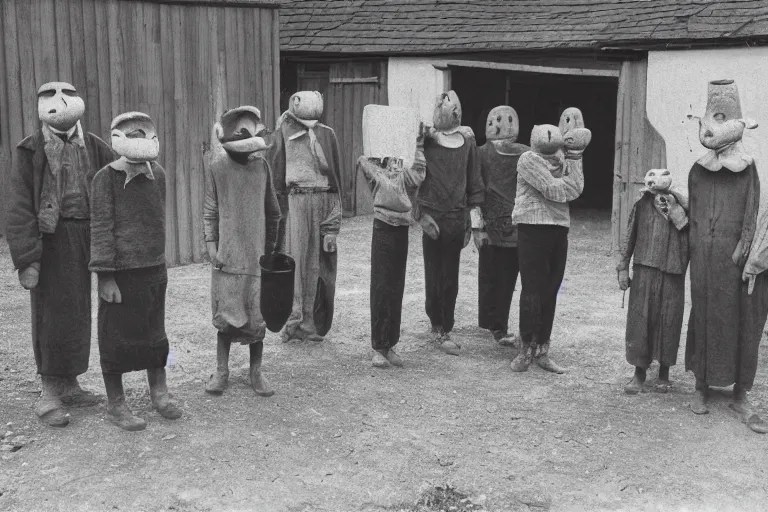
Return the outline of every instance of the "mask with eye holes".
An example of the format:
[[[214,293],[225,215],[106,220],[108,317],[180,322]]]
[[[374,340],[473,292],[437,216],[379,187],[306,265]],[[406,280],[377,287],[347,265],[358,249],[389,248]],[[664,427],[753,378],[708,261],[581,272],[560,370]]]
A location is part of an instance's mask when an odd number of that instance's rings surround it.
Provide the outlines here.
[[[501,105],[492,109],[488,115],[486,125],[486,140],[506,140],[515,141],[519,133],[519,119],[515,110],[510,106]]]
[[[80,119],[84,113],[85,107],[83,99],[79,97],[75,87],[68,83],[62,82],[49,82],[40,87],[38,91],[38,113],[40,121],[55,129],[61,131],[66,131],[72,128]]]
[[[434,129],[440,132],[449,132],[454,131],[461,125],[462,111],[461,103],[456,93],[452,90],[447,92],[440,94],[436,99],[433,115],[433,121]]]
[[[149,115],[138,112],[129,112],[117,116],[113,121],[111,127],[112,149],[119,155],[134,163],[155,161],[159,155],[159,141],[156,133],[156,129]]]
[[[671,174],[667,169],[651,169],[646,174],[644,180],[645,186],[652,192],[664,192],[668,191],[672,183]]]
[[[564,145],[567,151],[578,153],[582,152],[587,147],[591,140],[591,131],[585,127],[582,113],[579,108],[569,107],[563,111],[560,118],[559,127],[564,139]]]
[[[742,139],[745,128],[754,129],[757,125],[753,122],[743,119],[737,86],[733,80],[716,80],[708,83],[708,99],[705,113],[703,117],[699,119],[699,138],[702,145],[710,150],[719,150]]]
[[[220,121],[215,126],[216,135],[225,150],[233,157],[246,157],[250,154],[269,147],[263,137],[267,132],[265,125],[261,121],[260,110],[252,106],[242,106],[227,111],[222,115]]]

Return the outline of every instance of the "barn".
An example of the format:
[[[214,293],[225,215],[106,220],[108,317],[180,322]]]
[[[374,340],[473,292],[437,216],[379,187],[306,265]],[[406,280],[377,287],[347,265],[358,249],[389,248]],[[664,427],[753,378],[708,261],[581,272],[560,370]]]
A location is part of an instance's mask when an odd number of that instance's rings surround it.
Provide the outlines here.
[[[613,247],[618,247],[632,202],[648,169],[667,166],[678,180],[685,180],[692,163],[705,151],[698,143],[697,124],[687,117],[704,113],[707,81],[724,78],[736,79],[745,113],[763,124],[746,135],[746,146],[756,157],[765,184],[768,180],[768,103],[765,99],[768,76],[768,3],[764,0],[546,0],[472,0],[331,0],[327,1],[289,1],[281,4],[281,102],[295,89],[319,89],[326,97],[325,122],[337,130],[344,151],[345,212],[348,216],[372,211],[365,185],[355,176],[353,163],[362,150],[361,114],[364,104],[376,103],[417,108],[424,120],[430,121],[434,95],[452,88],[463,102],[464,124],[471,126],[483,144],[486,113],[497,104],[509,104],[517,110],[521,123],[520,141],[527,143],[533,123],[557,123],[560,113],[570,105],[581,108],[594,139],[584,156],[585,192],[573,206],[603,210],[612,217]]]
[[[202,222],[203,172],[213,124],[223,109],[245,104],[259,105],[267,125],[275,124],[279,100],[278,3],[260,0],[0,0],[0,190],[5,190],[16,143],[39,127],[36,96],[38,85],[59,79],[74,84],[87,104],[82,127],[108,140],[111,119],[121,112],[136,110],[148,113],[156,122],[161,145],[160,163],[168,170],[166,255],[170,265],[202,261],[204,248]],[[0,199],[0,228],[5,229],[5,202]]]

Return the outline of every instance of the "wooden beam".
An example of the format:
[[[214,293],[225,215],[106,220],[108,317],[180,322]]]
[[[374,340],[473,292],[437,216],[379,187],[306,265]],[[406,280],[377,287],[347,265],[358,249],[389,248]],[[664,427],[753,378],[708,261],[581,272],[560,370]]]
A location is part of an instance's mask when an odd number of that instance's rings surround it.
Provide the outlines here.
[[[594,69],[583,67],[563,67],[545,66],[522,64],[463,60],[448,60],[450,61],[436,62],[432,65],[439,70],[443,70],[447,67],[467,67],[499,70],[550,74],[588,76],[613,77],[618,78],[620,74],[620,69]]]
[[[330,79],[330,84],[351,84],[368,83],[379,84],[379,77],[344,77],[342,78],[334,78]]]

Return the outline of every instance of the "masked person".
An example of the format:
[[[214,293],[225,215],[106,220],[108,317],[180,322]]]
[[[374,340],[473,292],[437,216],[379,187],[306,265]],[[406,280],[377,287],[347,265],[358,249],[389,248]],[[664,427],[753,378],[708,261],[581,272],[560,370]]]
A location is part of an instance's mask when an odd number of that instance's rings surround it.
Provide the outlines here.
[[[461,250],[469,243],[469,209],[478,209],[484,200],[485,191],[480,171],[475,138],[461,124],[461,103],[453,90],[437,96],[434,109],[433,124],[424,143],[424,154],[426,161],[426,176],[418,191],[417,200],[419,209],[417,215],[423,230],[422,242],[425,274],[426,312],[432,326],[432,333],[441,350],[452,355],[459,355],[461,346],[450,337],[455,321],[455,307],[459,286],[459,267]],[[476,213],[473,218],[480,218]]]
[[[686,209],[689,205],[687,189],[674,185],[667,169],[652,169],[645,174],[645,184],[629,215],[628,227],[617,267],[619,287],[623,290],[630,289],[625,340],[627,361],[635,367],[634,377],[624,388],[626,394],[637,394],[644,388],[647,370],[655,359],[660,365],[656,391],[665,392],[671,387],[668,369],[676,364],[683,319],[685,292],[685,275],[689,261],[688,220]],[[629,264],[633,258],[633,277],[630,288]]]
[[[292,313],[282,333],[283,341],[299,340],[321,341],[330,329],[333,317],[337,266],[337,250],[336,239],[340,229],[342,216],[341,195],[340,160],[336,135],[332,129],[318,121],[323,111],[323,101],[320,93],[313,91],[301,91],[293,95],[289,101],[289,108],[278,121],[269,156],[275,186],[282,214],[278,244],[280,251],[289,254],[296,261],[294,304]]]
[[[122,374],[146,369],[152,405],[162,417],[173,420],[181,417],[182,412],[168,391],[165,370],[169,349],[164,319],[167,276],[165,257],[165,210],[166,178],[164,170],[156,161],[159,154],[159,144],[154,124],[148,115],[136,111],[118,115],[112,122],[112,146],[119,158],[98,172],[92,181],[91,252],[90,270],[97,273],[100,300],[98,336],[101,366],[108,398],[107,418],[114,424],[127,431],[144,430],[146,422],[133,414],[126,403],[123,386]]]
[[[768,312],[768,301],[765,278],[754,260],[746,266],[755,235],[760,195],[760,183],[754,160],[746,151],[742,142],[744,129],[757,127],[753,122],[743,119],[737,86],[732,79],[709,82],[705,115],[700,119],[699,141],[709,151],[695,163],[690,171],[688,185],[690,197],[690,254],[691,307],[686,346],[686,369],[693,372],[696,378],[696,391],[689,407],[696,415],[708,412],[706,401],[709,386],[734,386],[732,408],[753,432],[768,433],[768,424],[757,415],[747,397],[755,379],[759,345]]]
[[[473,220],[473,236],[479,252],[478,279],[478,308],[479,326],[490,331],[496,341],[506,344],[514,344],[514,336],[507,338],[510,308],[518,276],[517,229],[512,222],[511,215],[514,208],[517,185],[517,164],[520,156],[531,148],[516,142],[519,131],[519,120],[516,111],[511,106],[497,106],[488,113],[486,125],[486,143],[478,149],[481,173],[485,188],[485,201],[481,207],[482,218]]]
[[[581,195],[584,184],[581,156],[591,138],[591,133],[584,126],[580,110],[571,108],[562,113],[560,127],[549,125],[534,125],[531,136],[531,149],[520,157],[517,168],[518,178],[516,198],[512,218],[518,229],[518,253],[522,287],[520,301],[520,351],[511,364],[511,370],[518,372],[526,371],[533,359],[544,370],[559,374],[565,371],[549,357],[550,340],[554,319],[557,297],[566,267],[570,218],[568,203]]]
[[[418,132],[413,166],[405,167],[402,159],[395,156],[383,157],[359,157],[357,165],[369,184],[373,195],[374,217],[371,250],[371,281],[370,285],[371,337],[373,352],[372,367],[403,366],[403,361],[394,349],[399,340],[408,248],[409,225],[412,219],[412,198],[425,176],[425,163],[423,150],[424,127],[421,123]]]
[[[250,382],[255,393],[261,396],[270,396],[274,393],[261,374],[261,366],[266,325],[260,311],[260,256],[274,253],[277,240],[280,212],[268,163],[261,155],[268,146],[262,137],[264,130],[259,109],[251,106],[243,106],[225,112],[214,128],[221,147],[214,152],[206,177],[204,215],[205,240],[212,265],[211,299],[213,314],[213,324],[217,331],[217,369],[206,386],[207,393],[221,395],[227,386],[229,372],[228,365],[231,343],[238,343],[250,346]]]
[[[88,269],[90,245],[90,210],[89,185],[96,172],[113,159],[112,152],[107,144],[96,136],[83,130],[80,121],[86,105],[71,84],[53,81],[42,86],[38,89],[38,113],[42,129],[18,143],[14,167],[10,174],[8,195],[7,238],[13,263],[19,271],[20,285],[31,291],[33,348],[38,372],[42,382],[42,394],[34,410],[41,421],[50,426],[66,426],[69,422],[66,405],[96,405],[100,398],[79,386],[77,376],[87,371],[90,351],[91,325],[91,278]]]

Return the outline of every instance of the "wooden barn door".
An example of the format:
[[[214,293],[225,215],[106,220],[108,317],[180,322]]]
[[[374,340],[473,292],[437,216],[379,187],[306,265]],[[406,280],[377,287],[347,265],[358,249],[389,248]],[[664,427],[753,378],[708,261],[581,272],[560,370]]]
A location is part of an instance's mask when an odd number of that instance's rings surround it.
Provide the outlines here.
[[[619,81],[617,107],[612,220],[612,252],[618,252],[626,232],[629,213],[643,183],[643,178],[648,170],[654,168],[664,168],[666,164],[666,146],[664,140],[648,120],[646,110],[647,58],[639,61],[625,61],[622,65]]]
[[[387,104],[386,61],[369,61],[367,62],[343,62],[335,63],[330,66],[329,82],[325,105],[325,123],[332,127],[336,132],[339,143],[342,163],[341,175],[343,186],[342,204],[345,216],[361,215],[373,212],[372,198],[365,180],[357,177],[355,162],[363,152],[362,119],[364,107],[369,104]]]

